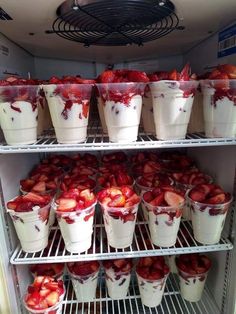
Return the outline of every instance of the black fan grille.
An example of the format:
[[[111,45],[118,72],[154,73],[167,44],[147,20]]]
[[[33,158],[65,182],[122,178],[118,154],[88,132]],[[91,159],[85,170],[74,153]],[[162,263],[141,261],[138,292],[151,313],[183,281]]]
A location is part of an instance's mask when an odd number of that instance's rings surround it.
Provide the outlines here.
[[[95,0],[83,4],[82,0],[78,0],[76,5],[67,1],[62,4],[58,9],[58,18],[53,22],[52,31],[47,31],[47,33],[54,33],[66,39],[82,43],[88,46],[92,45],[111,46],[120,46],[132,44],[142,45],[143,43],[154,40],[166,35],[178,27],[179,20],[176,14],[174,5],[168,0],[164,0],[164,5],[160,5],[160,0]]]

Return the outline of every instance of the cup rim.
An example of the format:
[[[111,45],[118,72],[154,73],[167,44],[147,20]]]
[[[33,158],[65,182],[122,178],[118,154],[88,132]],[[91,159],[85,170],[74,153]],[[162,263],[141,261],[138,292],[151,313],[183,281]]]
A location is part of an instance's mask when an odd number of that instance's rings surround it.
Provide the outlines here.
[[[162,277],[163,278],[159,279],[153,280],[155,279],[151,280],[153,279],[148,279],[144,278],[138,274],[137,270],[135,270],[136,276],[138,276],[144,280],[148,282],[161,282],[164,278],[164,280],[167,279],[167,278],[170,273],[170,269],[169,268],[169,272]]]
[[[88,211],[89,210],[93,207],[95,207],[97,203],[97,199],[96,198],[95,202],[88,207],[81,210],[67,211],[57,211],[57,209],[55,207],[57,206],[56,201],[54,203],[52,207],[53,211],[54,210],[56,214],[62,216],[60,217],[67,216],[68,214],[70,215],[79,213],[81,214]]]
[[[105,208],[111,211],[117,211],[121,210],[119,211],[124,211],[124,209],[130,210],[129,209],[137,206],[138,207],[141,201],[141,197],[139,195],[140,200],[139,202],[135,204],[128,207],[111,207],[107,205],[103,205],[99,200],[98,203],[102,208],[107,207]]]
[[[203,275],[207,275],[211,268],[212,264],[211,262],[209,269],[206,271],[202,273],[190,274],[182,270],[178,267],[177,263],[175,263],[176,265],[176,267],[178,271],[178,273],[181,272],[184,274],[186,274],[186,276],[191,277],[193,278],[202,276]]]
[[[68,266],[66,263],[66,269],[68,273],[70,276],[76,278],[74,279],[81,278],[87,278],[87,279],[93,276],[94,275],[99,273],[101,268],[101,266],[99,262],[99,266],[97,271],[94,271],[94,272],[87,275],[79,275],[74,273],[70,271]]]

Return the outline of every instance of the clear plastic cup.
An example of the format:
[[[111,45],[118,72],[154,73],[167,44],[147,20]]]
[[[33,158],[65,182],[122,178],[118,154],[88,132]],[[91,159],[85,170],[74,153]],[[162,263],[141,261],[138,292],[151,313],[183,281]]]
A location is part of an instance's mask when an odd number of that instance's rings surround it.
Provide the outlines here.
[[[186,197],[186,198],[189,203],[191,207],[191,214],[193,230],[194,237],[199,243],[206,244],[215,244],[219,242],[224,225],[227,213],[232,202],[232,198],[228,201],[222,204],[207,204],[194,201],[189,197],[189,190]]]
[[[154,82],[149,84],[152,95],[153,103],[154,118],[156,131],[156,137],[163,140],[176,139],[184,139],[186,136],[187,129],[190,117],[194,96],[198,85],[198,81],[167,81],[162,81]]]
[[[155,126],[154,119],[153,108],[151,92],[150,91],[146,91],[143,97],[143,103],[141,117],[143,125],[144,131],[147,133],[155,134]]]
[[[123,271],[116,272],[112,267],[108,268],[105,267],[105,279],[109,297],[114,300],[119,300],[124,299],[127,295],[129,287],[131,276],[131,270],[128,272],[121,272]]]
[[[105,106],[103,99],[101,97],[97,97],[97,104],[98,108],[99,116],[101,123],[103,131],[103,133],[107,134],[108,132],[105,119],[104,110],[104,104]]]
[[[24,306],[27,310],[29,314],[62,314],[63,301],[65,293],[65,292],[60,296],[60,297],[58,302],[53,306],[43,310],[36,310],[29,307],[28,306],[26,303],[25,299],[26,295],[23,297],[23,302]],[[64,291],[65,291],[65,287],[64,286]]]
[[[126,208],[124,207],[118,208],[120,207],[111,207],[104,205],[100,203],[102,209],[104,222],[108,243],[112,247],[117,249],[120,248],[124,248],[128,247],[132,244],[138,208],[138,204]]]
[[[40,135],[44,132],[43,131],[50,129],[52,127],[52,123],[48,105],[43,88],[41,87],[39,91],[38,104],[38,119],[37,134]]]
[[[180,224],[182,213],[182,209],[184,205],[184,202],[178,206],[154,206],[146,202],[142,198],[142,201],[146,207],[148,211],[148,223],[152,242],[157,246],[166,247],[170,247],[175,245]]]
[[[78,302],[92,302],[96,297],[96,293],[98,278],[99,270],[86,276],[83,276],[77,275],[69,271],[68,267],[67,266],[67,270],[72,282],[73,288]]]
[[[87,208],[83,210],[70,212],[62,212],[56,211],[56,215],[63,239],[65,243],[66,250],[72,253],[81,253],[87,251],[91,247],[93,228],[94,215],[95,211],[95,207],[96,203]]]
[[[161,278],[163,279],[153,280],[142,278],[136,271],[136,274],[138,281],[139,290],[141,298],[142,304],[149,307],[155,307],[159,305],[161,303],[164,292],[166,282],[168,275],[168,273],[165,277]]]
[[[42,85],[47,99],[50,112],[57,139],[57,142],[67,144],[80,143],[85,141],[87,137],[87,130],[89,114],[90,99],[91,95],[92,88],[92,84],[61,84],[57,85],[54,84]]]
[[[13,210],[9,209],[7,210],[11,217],[18,237],[23,250],[27,253],[33,253],[38,252],[42,250],[47,247],[48,243],[49,229],[49,212],[51,204],[49,204],[41,208],[38,206],[34,206],[34,211],[24,212],[17,212]]]
[[[181,296],[186,300],[190,302],[198,302],[201,298],[204,288],[206,280],[208,273],[208,271],[204,273],[200,274],[192,274],[184,272],[177,267],[180,283],[180,288]]]
[[[39,86],[35,85],[23,85],[21,86],[0,86],[0,124],[3,131],[6,142],[9,145],[14,145],[33,144],[37,139],[38,100],[37,102]]]
[[[236,84],[236,80],[200,80],[203,97],[203,109],[205,129],[205,133],[207,137],[215,138],[216,137],[235,137],[236,133],[236,109],[235,102]]]
[[[95,84],[99,88],[100,95],[104,101],[104,109],[105,121],[107,126],[109,138],[110,142],[132,142],[137,140],[138,130],[140,120],[142,105],[142,96],[144,92],[145,84],[143,83],[111,83],[109,84]]]

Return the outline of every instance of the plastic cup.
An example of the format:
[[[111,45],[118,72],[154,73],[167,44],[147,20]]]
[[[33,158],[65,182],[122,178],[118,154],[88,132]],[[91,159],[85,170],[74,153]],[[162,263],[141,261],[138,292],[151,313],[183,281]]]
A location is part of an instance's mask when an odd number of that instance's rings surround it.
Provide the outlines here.
[[[161,303],[163,295],[168,274],[164,277],[161,279],[157,280],[153,280],[142,278],[136,271],[136,274],[138,281],[139,290],[141,298],[142,304],[149,307],[155,307],[159,305]]]
[[[184,139],[186,136],[187,129],[190,117],[194,96],[196,89],[199,83],[195,81],[160,81],[158,82],[154,82],[149,84],[151,90],[153,102],[154,119],[155,123],[156,133],[156,137],[163,140],[176,139]]]
[[[37,102],[38,92],[39,87],[36,85],[25,85],[21,86],[0,86],[0,124],[4,134],[7,145],[14,145],[33,144],[37,139],[37,130],[38,108]]]
[[[60,212],[56,211],[56,215],[58,222],[67,251],[74,253],[81,253],[87,251],[91,247],[93,228],[94,215],[95,211],[95,207],[96,203],[87,208],[83,210],[71,212]]]
[[[39,91],[38,104],[38,119],[37,134],[40,135],[44,132],[43,131],[50,129],[52,127],[52,123],[50,114],[47,101],[45,95],[44,91],[41,87]]]
[[[43,87],[48,103],[53,125],[55,130],[57,141],[61,143],[67,144],[80,143],[85,141],[87,137],[87,130],[89,114],[90,98],[91,97],[92,85],[88,84],[61,84],[57,85],[53,84],[43,85]]]
[[[70,276],[75,294],[78,301],[79,302],[91,302],[95,299],[98,279],[99,270],[86,276],[83,276],[77,275],[69,271],[68,267],[67,266],[68,273]]]
[[[112,247],[117,249],[129,247],[132,244],[137,214],[138,208],[138,204],[126,208],[124,207],[118,208],[120,207],[111,207],[104,205],[100,203],[102,209],[104,222],[108,243]],[[132,219],[126,219],[132,215]]]
[[[142,96],[144,91],[145,85],[144,83],[112,83],[108,84],[96,84],[99,90],[101,96],[104,101],[104,110],[105,120],[107,127],[108,131],[109,139],[112,142],[120,143],[125,142],[132,142],[137,140],[138,130],[140,120],[142,105]]]
[[[227,213],[232,202],[232,197],[229,201],[222,204],[208,204],[197,202],[192,200],[188,197],[189,191],[188,192],[186,198],[189,203],[191,207],[191,214],[193,230],[194,237],[199,243],[206,244],[215,244],[219,242],[224,225]]]
[[[33,253],[38,252],[42,250],[47,247],[48,243],[49,229],[49,225],[48,221],[49,217],[50,203],[42,208],[36,205],[34,210],[26,212],[18,212],[9,209],[7,210],[11,217],[18,237],[23,250],[27,253]]]
[[[201,298],[204,288],[206,280],[208,273],[208,271],[204,273],[200,274],[191,274],[184,272],[177,267],[180,283],[180,288],[181,296],[186,300],[190,302],[198,302]]]
[[[175,245],[180,224],[184,202],[178,206],[154,206],[146,202],[142,198],[142,201],[146,207],[148,211],[148,222],[152,243],[158,246],[165,247],[169,247]]]
[[[143,97],[143,103],[141,116],[144,130],[147,133],[155,134],[155,126],[154,119],[153,108],[151,92],[150,91],[146,91]]]
[[[32,309],[26,304],[25,300],[26,294],[23,298],[23,302],[24,306],[27,310],[29,314],[62,314],[62,309],[63,303],[62,303],[64,298],[65,292],[64,292],[60,297],[58,302],[53,306],[43,310],[38,310]],[[64,291],[65,291],[65,287],[64,286]]]
[[[101,97],[97,97],[97,104],[98,108],[99,116],[101,123],[103,131],[103,133],[107,134],[108,132],[105,119],[104,110],[104,102],[102,98]]]
[[[236,80],[200,80],[203,96],[203,109],[205,129],[205,133],[207,137],[215,138],[216,137],[235,137],[236,133],[236,109],[235,102],[236,84]]]
[[[109,297],[114,300],[119,300],[124,299],[127,295],[129,287],[131,276],[131,271],[127,272],[123,272],[121,271],[117,272],[116,273],[112,267],[108,268],[105,267],[105,279]]]

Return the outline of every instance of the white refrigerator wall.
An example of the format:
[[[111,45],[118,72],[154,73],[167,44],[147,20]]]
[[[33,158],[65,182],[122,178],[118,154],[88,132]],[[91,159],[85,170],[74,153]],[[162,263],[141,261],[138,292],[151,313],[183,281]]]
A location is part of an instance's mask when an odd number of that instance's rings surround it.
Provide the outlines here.
[[[17,74],[22,77],[28,77],[28,73],[30,73],[33,78],[35,74],[34,72],[35,68],[34,67],[34,57],[29,53],[11,41],[3,35],[0,32],[0,78],[3,78],[12,74]],[[4,74],[4,72],[11,73],[8,75],[9,74]]]

